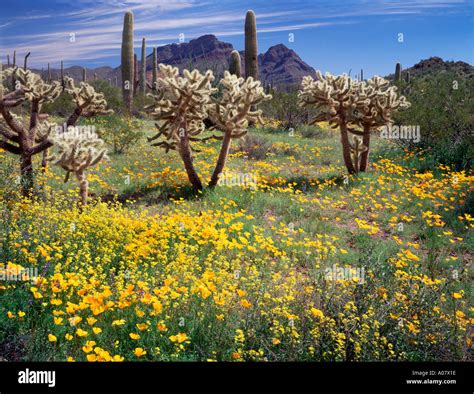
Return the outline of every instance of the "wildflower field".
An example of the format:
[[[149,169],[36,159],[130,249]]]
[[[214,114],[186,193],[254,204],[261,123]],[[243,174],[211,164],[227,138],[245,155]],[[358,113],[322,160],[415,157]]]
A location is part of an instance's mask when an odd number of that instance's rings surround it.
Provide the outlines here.
[[[472,300],[473,200],[474,173],[441,166],[419,173],[412,164],[425,160],[425,152],[407,153],[390,141],[374,138],[369,172],[346,176],[337,132],[321,129],[315,138],[305,138],[299,130],[289,134],[276,121],[250,131],[244,140],[233,145],[221,185],[194,194],[176,151],[166,154],[142,140],[127,153],[112,155],[92,169],[89,178],[90,204],[77,207],[77,188],[63,181],[64,173],[52,166],[37,174],[40,196],[31,201],[21,198],[16,183],[18,172],[16,157],[0,152],[0,356],[9,361],[383,361],[395,360],[426,361],[468,360],[472,355],[472,324],[474,320]],[[208,141],[196,155],[195,166],[208,179],[220,145]],[[153,135],[153,122],[143,121],[140,127],[147,136]],[[241,182],[241,174],[251,174],[247,182]],[[21,280],[7,280],[21,274]]]

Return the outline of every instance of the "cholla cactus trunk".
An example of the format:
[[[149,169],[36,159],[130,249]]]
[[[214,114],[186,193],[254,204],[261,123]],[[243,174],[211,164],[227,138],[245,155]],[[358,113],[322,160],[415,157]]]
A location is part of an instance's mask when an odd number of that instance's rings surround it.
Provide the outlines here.
[[[142,40],[141,57],[140,78],[140,90],[143,96],[144,95],[146,94],[146,40],[144,37]]]
[[[257,36],[256,19],[255,14],[252,10],[248,10],[246,15],[245,26],[245,66],[246,78],[251,77],[255,80],[258,80],[258,59]]]
[[[357,171],[353,164],[351,154],[347,125],[344,115],[341,118],[340,129],[342,149],[343,151],[343,157],[344,163],[347,169],[349,174],[355,174]]]
[[[364,134],[362,140],[362,144],[368,149],[364,151],[361,154],[359,171],[361,172],[365,172],[367,170],[369,158],[370,148],[370,141],[371,137],[370,132],[370,126],[368,125],[364,125],[364,129],[363,130]]]
[[[153,90],[157,91],[158,81],[158,72],[157,53],[157,49],[155,46],[153,49],[153,54],[152,61],[153,65],[152,72],[152,86]]]
[[[130,115],[131,111],[132,113],[134,81],[134,61],[133,38],[133,12],[126,12],[124,18],[123,34],[122,38],[121,59],[122,87],[122,94],[124,104]]]
[[[199,176],[196,171],[193,162],[193,158],[192,158],[186,119],[184,117],[180,123],[180,131],[179,152],[184,164],[187,175],[189,180],[192,185],[194,190],[198,191],[203,189],[203,186]]]
[[[87,178],[84,172],[85,171],[79,171],[75,173],[76,178],[79,184],[79,189],[80,201],[82,206],[86,206],[87,205],[88,195],[88,186],[89,186]]]
[[[229,64],[229,72],[234,75],[235,75],[240,78],[241,76],[241,60],[239,52],[237,50],[233,50],[231,54]]]
[[[395,75],[395,81],[400,81],[401,79],[401,72],[402,72],[401,68],[401,64],[399,63],[396,64]]]

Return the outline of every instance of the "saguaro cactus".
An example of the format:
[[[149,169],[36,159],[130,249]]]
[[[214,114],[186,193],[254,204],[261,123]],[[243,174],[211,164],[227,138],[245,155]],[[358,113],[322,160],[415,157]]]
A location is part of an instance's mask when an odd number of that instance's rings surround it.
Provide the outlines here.
[[[395,81],[400,81],[401,79],[401,71],[402,73],[401,64],[399,63],[396,64],[395,73],[395,78],[394,76]]]
[[[0,141],[0,147],[10,153],[20,156],[22,192],[26,196],[30,196],[33,190],[34,177],[32,160],[33,156],[51,147],[53,143],[49,136],[52,129],[45,123],[48,116],[41,113],[42,104],[52,102],[58,98],[62,90],[59,82],[55,81],[50,84],[46,83],[37,75],[28,70],[8,68],[4,73],[7,77],[15,73],[19,84],[18,89],[4,94],[0,101],[0,112],[2,116],[0,120],[0,134],[5,138]],[[84,114],[93,114],[108,113],[105,108],[106,102],[103,95],[96,93],[94,89],[86,83],[81,83],[81,88],[75,88],[73,82],[71,78],[66,81],[67,89],[76,105],[74,111],[63,124],[67,126],[74,126],[80,116]],[[29,120],[25,122],[11,112],[11,109],[19,106],[26,101],[30,102],[30,113]]]
[[[146,39],[142,37],[141,59],[140,76],[140,90],[143,96],[146,94]]]
[[[133,13],[130,11],[125,13],[122,39],[121,60],[122,84],[122,92],[124,104],[130,114],[132,110],[133,100],[134,76],[134,60],[133,37]]]
[[[61,85],[64,90],[65,83],[64,80],[64,68],[63,61],[61,61],[60,68],[60,73]]]
[[[28,57],[29,57],[31,53],[29,52],[25,55],[24,60],[24,70],[28,69],[27,68]]]
[[[241,61],[240,54],[237,50],[233,50],[230,57],[229,64],[229,70],[230,74],[236,75],[239,79],[241,76]]]
[[[87,204],[88,192],[88,188],[87,169],[95,165],[103,159],[107,158],[106,151],[103,147],[104,143],[95,133],[79,133],[74,129],[65,133],[55,134],[52,138],[57,152],[52,156],[47,159],[67,171],[65,182],[68,180],[70,172],[74,174],[79,184],[80,201],[83,207]]]
[[[153,49],[152,64],[153,62],[152,69],[152,89],[156,91],[157,90],[158,78],[158,72],[157,53],[157,49],[155,46]]]
[[[86,68],[83,68],[82,71],[82,81],[85,82],[87,81],[87,72]]]
[[[138,65],[137,56],[138,55],[134,54],[133,61],[134,66],[133,81],[133,94],[135,97],[138,92],[139,83],[138,70]]]
[[[246,78],[251,77],[255,80],[259,80],[258,69],[258,55],[257,38],[256,19],[255,14],[252,10],[248,10],[246,15],[245,26],[245,66]]]

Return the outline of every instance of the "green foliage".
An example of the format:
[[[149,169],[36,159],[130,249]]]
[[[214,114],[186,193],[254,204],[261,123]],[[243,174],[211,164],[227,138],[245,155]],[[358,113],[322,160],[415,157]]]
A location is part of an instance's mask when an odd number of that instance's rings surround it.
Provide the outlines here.
[[[45,103],[42,108],[42,112],[45,113],[63,118],[67,116],[73,112],[75,107],[75,103],[71,99],[70,95],[66,92],[62,92],[58,98],[53,102]]]
[[[92,118],[87,119],[82,122],[83,125],[88,125],[95,126],[98,136],[106,142],[111,147],[113,154],[122,154],[127,152],[145,135],[141,130],[143,123],[140,119],[123,117],[114,114],[102,117],[100,119]]]
[[[112,109],[116,113],[123,113],[125,109],[121,96],[121,91],[119,87],[111,86],[106,80],[102,79],[98,79],[93,81],[89,81],[88,83],[95,88],[96,91],[103,93],[108,105],[108,108]]]
[[[248,159],[257,160],[265,160],[267,156],[270,151],[270,146],[269,142],[265,137],[261,136],[257,136],[248,134],[244,138],[240,139],[237,147],[230,149],[234,152],[242,152]]]
[[[411,103],[411,107],[396,114],[395,119],[395,125],[416,125],[420,126],[421,141],[417,144],[412,141],[400,140],[402,146],[411,150],[416,148],[428,151],[428,156],[431,160],[430,167],[439,163],[453,166],[457,169],[464,169],[471,168],[474,155],[474,146],[472,138],[472,132],[474,125],[474,101],[472,93],[474,88],[474,79],[463,79],[454,73],[432,75],[422,78],[413,78],[410,84],[402,80],[397,84]]]
[[[271,101],[263,102],[260,106],[263,112],[263,117],[274,119],[280,121],[283,128],[287,129],[294,128],[294,129],[307,123],[311,118],[311,114],[312,110],[307,108],[303,108],[298,105],[297,92],[297,87],[290,89],[287,91],[273,89],[269,92],[273,97]]]

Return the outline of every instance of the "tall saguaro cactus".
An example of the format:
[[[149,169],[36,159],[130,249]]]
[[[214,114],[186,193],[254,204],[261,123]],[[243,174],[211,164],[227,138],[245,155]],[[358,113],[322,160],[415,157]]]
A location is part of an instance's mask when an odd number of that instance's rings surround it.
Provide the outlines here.
[[[152,64],[153,62],[152,69],[152,90],[157,90],[158,78],[158,72],[157,53],[157,49],[155,46],[153,49]]]
[[[64,80],[64,65],[62,60],[61,59],[60,69],[60,73],[61,85],[64,90],[65,83]]]
[[[132,111],[133,99],[134,77],[134,60],[133,37],[133,13],[129,11],[125,13],[124,20],[122,41],[121,56],[122,87],[123,101],[129,113]]]
[[[241,61],[240,54],[237,50],[233,50],[230,57],[229,64],[229,70],[230,74],[235,75],[239,78],[241,77]]]
[[[146,39],[142,37],[141,59],[140,76],[140,90],[143,96],[146,94]]]
[[[400,81],[401,79],[401,72],[402,74],[401,64],[399,63],[396,64],[395,73],[395,81]]]
[[[133,95],[136,96],[138,92],[139,83],[138,70],[138,65],[137,56],[135,53],[133,59],[133,70],[134,68],[133,77]]]
[[[252,10],[248,10],[246,15],[245,26],[245,66],[246,78],[251,77],[255,80],[259,80],[258,69],[258,57],[257,36],[256,19],[255,14]]]

